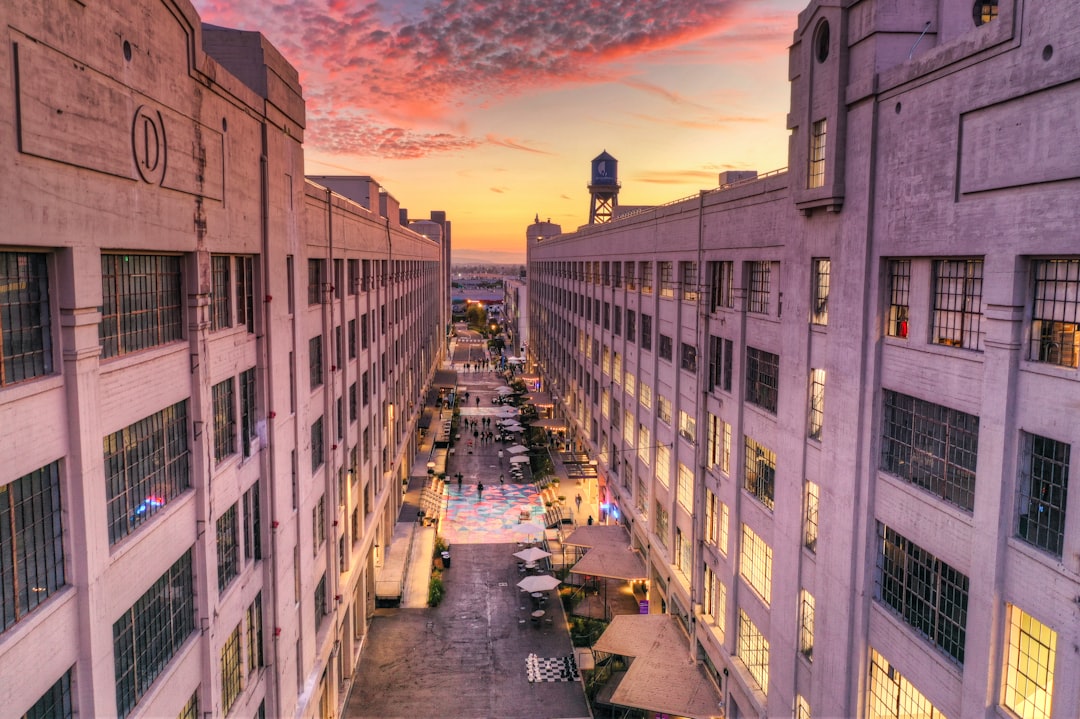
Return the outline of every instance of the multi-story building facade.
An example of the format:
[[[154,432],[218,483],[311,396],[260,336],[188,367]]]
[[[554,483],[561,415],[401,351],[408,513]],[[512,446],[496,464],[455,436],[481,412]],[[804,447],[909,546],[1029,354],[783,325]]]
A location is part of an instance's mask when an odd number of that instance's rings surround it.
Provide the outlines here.
[[[1015,717],[1046,719],[1080,714],[1080,519],[1077,492],[1067,493],[1080,393],[1080,244],[1072,221],[1080,184],[1076,151],[1068,143],[1080,81],[1076,14],[1067,2],[949,0],[937,3],[813,2],[800,14],[791,51],[790,169],[728,184],[684,200],[528,244],[530,350],[582,444],[599,459],[607,521],[623,522],[648,562],[650,608],[679,616],[692,655],[714,676],[727,716]]]
[[[303,178],[304,103],[296,72],[260,34],[205,27],[186,0],[92,3],[15,2],[0,7],[9,49],[0,55],[0,162],[6,171],[0,194],[5,221],[0,233],[0,592],[0,704],[9,716],[90,717],[329,716],[342,701],[374,606],[374,583],[401,504],[402,486],[415,451],[415,425],[424,389],[444,349],[445,245],[401,226],[394,199],[370,179],[363,199],[350,199]]]

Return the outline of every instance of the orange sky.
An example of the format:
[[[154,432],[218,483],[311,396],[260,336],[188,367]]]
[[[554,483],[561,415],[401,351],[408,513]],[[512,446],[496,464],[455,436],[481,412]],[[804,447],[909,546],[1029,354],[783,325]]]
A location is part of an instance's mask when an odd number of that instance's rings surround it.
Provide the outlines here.
[[[393,0],[381,4],[359,0],[195,0],[204,22],[263,33],[299,71],[307,102],[306,163],[309,174],[360,174],[374,176],[417,220],[442,209],[453,223],[454,261],[523,262],[525,229],[537,214],[571,231],[588,220],[590,160],[605,149],[618,160],[621,205],[661,204],[716,185],[718,172],[727,169],[775,170],[786,165],[787,48],[806,0],[445,0]]]

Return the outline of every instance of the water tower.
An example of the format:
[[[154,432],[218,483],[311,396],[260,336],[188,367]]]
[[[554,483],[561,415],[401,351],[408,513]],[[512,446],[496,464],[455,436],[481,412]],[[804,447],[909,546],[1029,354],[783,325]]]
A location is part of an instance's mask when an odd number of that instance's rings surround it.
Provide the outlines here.
[[[618,204],[618,194],[620,186],[617,176],[617,160],[605,151],[591,161],[591,179],[588,187],[591,197],[589,224],[600,224],[610,222],[613,217],[614,210]]]

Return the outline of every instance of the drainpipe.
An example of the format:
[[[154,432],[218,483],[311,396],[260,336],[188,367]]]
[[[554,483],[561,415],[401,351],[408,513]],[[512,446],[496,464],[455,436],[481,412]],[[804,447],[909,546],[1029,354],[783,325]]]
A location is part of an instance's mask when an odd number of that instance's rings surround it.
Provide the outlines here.
[[[693,490],[693,546],[690,573],[692,578],[690,611],[693,627],[690,650],[691,659],[696,659],[695,646],[698,630],[696,606],[700,603],[698,599],[704,596],[703,576],[693,569],[704,565],[704,500],[705,486],[704,479],[707,474],[707,443],[701,441],[701,428],[706,427],[708,391],[708,386],[701,367],[708,364],[701,361],[706,353],[702,351],[699,355],[695,376],[699,385],[699,397],[695,410],[695,461],[696,469]],[[695,346],[703,348],[708,348],[709,312],[699,290],[695,308]],[[696,263],[699,278],[703,272],[704,221],[703,210],[707,190],[699,190],[698,227]],[[698,281],[699,288],[704,284]]]

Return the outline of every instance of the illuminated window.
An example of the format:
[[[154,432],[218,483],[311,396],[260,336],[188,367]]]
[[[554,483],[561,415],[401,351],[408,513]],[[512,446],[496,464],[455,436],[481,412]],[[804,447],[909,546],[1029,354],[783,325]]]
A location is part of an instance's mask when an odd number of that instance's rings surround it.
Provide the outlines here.
[[[657,394],[657,418],[662,422],[669,425],[671,424],[672,412],[671,400],[662,394]]]
[[[154,255],[121,255],[101,254],[103,299],[99,335],[103,358],[110,358],[183,339],[183,294],[181,284],[180,258],[176,256]]]
[[[176,718],[178,719],[199,719],[198,702],[198,693],[196,690],[189,699],[187,703]]]
[[[1014,605],[1008,605],[1009,624],[1008,629],[1008,647],[1001,703],[1022,719],[1050,719],[1052,712],[1053,686],[1057,633]]]
[[[681,290],[681,299],[690,302],[696,302],[698,298],[697,283],[697,263],[691,261],[687,262],[679,262]]]
[[[1059,366],[1076,368],[1080,359],[1080,260],[1074,259],[1067,260],[1056,259],[1033,261],[1034,295],[1032,310],[1031,343],[1029,353],[1029,359]]]
[[[660,484],[664,486],[665,488],[669,486],[670,478],[670,469],[671,461],[669,448],[665,445],[656,446],[656,477]]]
[[[819,490],[818,485],[807,480],[805,484],[805,510],[803,526],[803,545],[815,553],[818,534]]]
[[[811,369],[810,378],[810,400],[808,424],[808,434],[810,438],[820,440],[823,426],[823,413],[825,382],[825,369]]]
[[[998,17],[998,0],[975,0],[972,11],[973,21],[977,27],[990,22]]]
[[[890,260],[888,264],[888,276],[889,310],[886,332],[888,336],[904,339],[908,337],[910,275],[910,260]]]
[[[715,574],[708,564],[703,566],[704,590],[702,610],[705,616],[711,618],[710,624],[722,634],[725,630],[726,602],[726,587]]]
[[[773,509],[774,503],[776,460],[775,453],[757,442],[747,435],[744,439],[744,488],[752,494],[768,508]]]
[[[827,123],[825,118],[812,123],[807,184],[808,189],[823,187],[825,179],[825,170]]]
[[[828,325],[828,308],[830,284],[830,260],[826,258],[817,258],[813,260],[812,278],[813,282],[812,291],[811,323],[817,325]]]
[[[679,415],[679,435],[685,440],[691,444],[696,444],[696,421],[693,415],[681,409]]]
[[[238,624],[226,640],[222,648],[220,660],[222,683],[222,700],[224,713],[228,714],[242,692],[241,650],[241,628]]]
[[[641,521],[647,521],[649,516],[649,491],[645,476],[639,476],[637,484],[637,490],[635,496],[635,506],[641,518]]]
[[[1021,457],[1017,507],[1018,513],[1017,536],[1026,542],[1050,553],[1061,558],[1064,536],[1070,452],[1071,448],[1069,444],[1025,432],[1021,432]]]
[[[705,505],[705,541],[719,550],[722,555],[727,556],[728,531],[729,517],[727,505],[720,501],[711,490],[705,489],[706,498]]]
[[[649,429],[643,424],[639,424],[638,429],[638,457],[646,465],[650,465],[650,456],[649,452],[651,444],[651,434]]]
[[[801,695],[796,695],[796,704],[795,719],[811,719],[811,713],[809,703],[805,697]]]
[[[690,468],[681,462],[678,464],[677,485],[677,496],[679,504],[689,513],[693,513],[693,473]]]
[[[707,440],[707,466],[711,468],[718,467],[722,473],[729,474],[731,439],[731,426],[712,413],[708,414],[709,426]]]
[[[639,385],[639,401],[642,407],[646,409],[651,409],[653,405],[653,396],[651,386],[642,381]]]
[[[747,311],[762,314],[768,314],[769,308],[770,281],[771,269],[769,261],[750,262],[750,286],[747,301]]]
[[[982,259],[963,259],[959,260],[939,260],[934,263],[935,277],[933,343],[979,351],[983,350],[983,333],[981,329],[983,264]]]
[[[923,719],[945,719],[944,715],[935,707],[902,675],[881,655],[871,647],[869,664],[868,719],[909,719],[916,717]]]
[[[740,566],[740,574],[762,599],[767,606],[771,600],[771,585],[772,551],[768,544],[762,539],[747,525],[742,524],[742,540]]]
[[[657,265],[659,277],[660,297],[665,298],[673,298],[675,293],[674,288],[673,267],[671,261],[659,261]]]
[[[742,661],[762,692],[768,694],[768,683],[769,643],[743,610],[739,610],[739,624],[737,650],[737,655]]]
[[[800,595],[799,652],[812,662],[814,642],[814,596],[802,588]]]
[[[47,262],[47,255],[40,253],[14,252],[0,252],[0,322],[0,387],[52,373],[52,360],[51,318]]]
[[[641,290],[643,294],[652,294],[653,288],[653,264],[649,261],[643,261],[639,263],[640,270]]]

